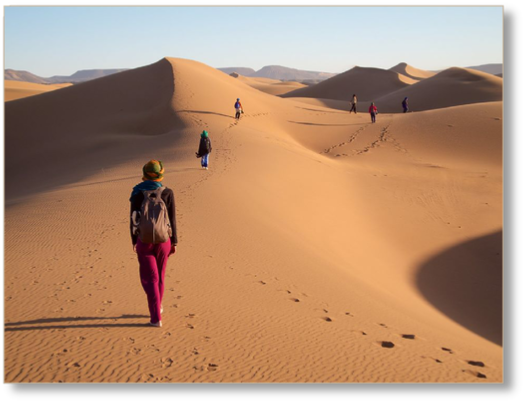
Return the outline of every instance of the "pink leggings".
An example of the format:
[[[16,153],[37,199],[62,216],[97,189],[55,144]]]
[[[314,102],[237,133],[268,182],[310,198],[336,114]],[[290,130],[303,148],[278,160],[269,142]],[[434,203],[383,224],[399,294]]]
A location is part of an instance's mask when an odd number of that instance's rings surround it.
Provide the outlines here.
[[[140,267],[140,277],[142,285],[147,297],[150,314],[150,319],[152,323],[158,323],[161,319],[161,306],[164,290],[164,282],[165,270],[171,248],[171,244],[170,240],[160,244],[152,244],[142,243],[138,238],[136,247],[138,259]]]

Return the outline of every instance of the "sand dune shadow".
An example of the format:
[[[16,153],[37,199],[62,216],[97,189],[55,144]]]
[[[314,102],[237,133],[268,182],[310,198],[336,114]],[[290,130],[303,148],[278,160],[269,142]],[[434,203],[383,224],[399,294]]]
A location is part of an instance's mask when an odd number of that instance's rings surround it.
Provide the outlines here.
[[[502,346],[502,232],[499,231],[455,246],[435,256],[422,264],[418,272],[416,281],[419,289],[426,299],[442,312],[461,325],[483,337]]]

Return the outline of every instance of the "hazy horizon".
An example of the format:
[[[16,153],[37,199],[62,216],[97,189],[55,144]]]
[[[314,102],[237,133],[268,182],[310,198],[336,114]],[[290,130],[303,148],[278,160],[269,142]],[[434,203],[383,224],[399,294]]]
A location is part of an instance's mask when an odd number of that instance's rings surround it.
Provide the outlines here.
[[[234,66],[210,66],[217,69],[240,68],[251,68],[256,72],[265,67],[282,67],[304,71],[339,74],[343,73],[355,67],[372,68],[377,68],[382,69],[382,67],[372,66],[368,66],[356,64],[343,71],[334,72],[332,71],[319,71],[302,69],[294,66],[274,65],[265,65],[258,68],[254,68],[250,66],[244,66],[240,65]],[[7,67],[3,70],[25,71],[36,75],[43,78],[50,78],[56,76],[71,76],[81,71],[104,70],[123,70],[137,68],[142,66],[137,66],[135,67],[114,67],[100,68],[96,67],[90,68],[81,68],[68,74],[54,74],[47,76],[42,76],[30,70],[24,70]],[[439,70],[432,70],[435,71],[439,71],[453,67],[464,67],[479,66],[497,64],[502,64],[501,62],[497,63],[482,63],[475,65],[467,66],[451,65]],[[418,68],[419,67],[407,62],[410,66]],[[157,62],[159,60],[156,60],[143,66]],[[384,69],[388,69],[396,65],[393,65]],[[405,62],[400,62],[395,64],[405,63]],[[175,56],[165,56],[168,57],[177,57]]]
[[[162,7],[30,7],[6,6],[5,11],[5,65],[7,69],[28,71],[39,76],[70,75],[80,70],[134,68],[150,64],[164,57],[177,57],[195,60],[217,68],[230,67],[248,67],[257,70],[270,64],[303,70],[336,73],[344,72],[356,65],[387,69],[401,62],[426,70],[439,70],[453,66],[465,67],[503,62],[503,8],[499,6],[459,7],[364,7],[360,6],[314,7],[186,7],[182,6]]]

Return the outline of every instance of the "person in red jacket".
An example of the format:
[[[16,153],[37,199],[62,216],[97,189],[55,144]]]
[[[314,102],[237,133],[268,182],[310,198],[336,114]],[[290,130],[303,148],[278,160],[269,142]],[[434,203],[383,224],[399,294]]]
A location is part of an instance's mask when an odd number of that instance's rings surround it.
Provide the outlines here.
[[[371,116],[372,123],[374,123],[376,122],[376,118],[377,112],[378,114],[377,108],[374,103],[375,102],[372,102],[369,108],[369,112]]]

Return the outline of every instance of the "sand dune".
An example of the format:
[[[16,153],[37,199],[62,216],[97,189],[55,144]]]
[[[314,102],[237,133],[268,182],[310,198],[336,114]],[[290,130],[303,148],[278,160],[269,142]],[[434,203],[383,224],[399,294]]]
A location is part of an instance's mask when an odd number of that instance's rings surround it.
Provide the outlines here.
[[[72,84],[51,84],[49,85],[32,83],[20,81],[13,81],[6,80],[4,83],[4,100],[9,101],[27,97],[40,94],[46,92],[52,91],[70,86]]]
[[[473,103],[498,101],[502,100],[502,79],[490,74],[464,68],[454,67],[441,72],[434,76],[401,90],[396,91],[377,99],[376,104],[380,111],[387,112],[402,112],[401,103],[405,96],[409,97],[409,106],[412,111],[419,111]]]
[[[152,65],[42,95],[6,103],[5,382],[502,382],[501,310],[501,259],[502,111],[500,101],[401,115],[380,114],[376,124],[370,124],[368,116],[271,96],[199,62],[169,58]],[[180,245],[168,265],[162,329],[146,328],[147,308],[128,234],[128,200],[131,188],[140,180],[142,164],[153,157],[163,160],[167,169],[165,184],[175,190]],[[208,129],[213,145],[209,171],[200,170],[195,156],[200,130]],[[233,103],[239,96],[246,111],[239,122],[233,120]],[[472,275],[485,293],[479,296],[472,288]],[[442,289],[451,283],[450,299]]]
[[[253,88],[271,95],[281,95],[297,89],[306,87],[306,85],[298,82],[292,81],[285,81],[277,80],[266,78],[250,77],[238,76],[237,78],[242,82],[248,85]]]
[[[408,77],[392,71],[374,68],[354,67],[352,69],[312,86],[287,93],[282,97],[303,97],[332,99],[349,101],[356,92],[360,101],[367,101],[376,99],[384,95],[397,90],[405,88],[416,81]]]
[[[399,63],[399,64],[389,69],[389,70],[393,71],[417,81],[431,77],[436,74],[433,72],[427,71],[415,68],[411,66],[406,63]]]
[[[287,99],[302,103],[308,105],[315,106],[319,106],[348,112],[351,106],[347,101],[329,99],[317,98],[287,98]]]
[[[5,104],[6,122],[6,166],[15,165],[21,153],[39,167],[38,171],[26,178],[26,187],[18,186],[17,174],[23,177],[24,172],[16,173],[6,180],[6,193],[13,196],[80,179],[86,171],[87,175],[95,173],[90,169],[101,169],[111,161],[118,162],[127,159],[128,155],[141,155],[143,151],[131,142],[126,142],[126,136],[159,136],[184,125],[174,114],[171,105],[173,90],[173,71],[169,62],[164,60],[152,65],[102,78],[33,97],[11,101]],[[78,168],[62,170],[64,166],[75,166]],[[38,147],[26,147],[32,143],[38,143]],[[93,161],[100,163],[100,168],[94,166]],[[26,119],[31,110],[31,120]],[[62,176],[55,173],[64,170]]]

